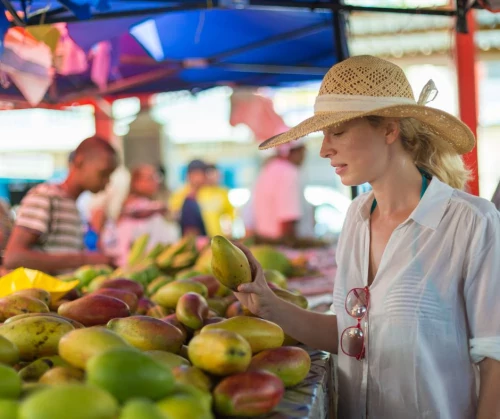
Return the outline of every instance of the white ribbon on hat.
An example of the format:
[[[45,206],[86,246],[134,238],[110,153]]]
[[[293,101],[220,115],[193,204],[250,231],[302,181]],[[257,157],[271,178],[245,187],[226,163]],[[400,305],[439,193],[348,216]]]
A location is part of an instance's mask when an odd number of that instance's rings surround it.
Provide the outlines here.
[[[433,81],[429,80],[422,90],[417,103],[414,99],[403,97],[381,97],[357,95],[333,94],[329,94],[319,95],[316,99],[314,109],[314,113],[325,112],[368,112],[374,110],[391,106],[404,105],[424,105],[433,100],[437,95],[437,89]]]

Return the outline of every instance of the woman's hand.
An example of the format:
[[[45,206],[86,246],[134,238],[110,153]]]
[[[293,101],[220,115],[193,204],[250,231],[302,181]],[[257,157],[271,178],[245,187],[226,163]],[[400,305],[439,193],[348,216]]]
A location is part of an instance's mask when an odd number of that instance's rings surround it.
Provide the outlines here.
[[[238,243],[234,243],[246,256],[249,262],[252,274],[253,282],[239,285],[238,292],[233,292],[242,305],[249,309],[253,314],[266,319],[270,319],[272,316],[272,311],[276,304],[277,298],[268,285],[261,266],[249,250],[248,248]]]

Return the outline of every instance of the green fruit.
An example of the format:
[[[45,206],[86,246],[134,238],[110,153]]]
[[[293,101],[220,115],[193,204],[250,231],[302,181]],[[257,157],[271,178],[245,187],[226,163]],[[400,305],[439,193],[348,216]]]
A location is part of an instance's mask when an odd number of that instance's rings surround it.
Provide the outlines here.
[[[126,403],[121,412],[119,419],[165,419],[165,417],[162,413],[160,409],[152,402],[148,400],[144,399],[133,399]]]
[[[282,253],[270,246],[266,245],[252,246],[250,250],[255,258],[261,265],[263,269],[277,270],[286,276],[290,275],[293,271],[293,267],[289,259]]]
[[[14,399],[19,397],[21,393],[22,382],[16,371],[12,368],[4,365],[0,365],[0,398]]]
[[[89,283],[89,284],[87,288],[87,292],[93,292],[100,288],[101,285],[108,279],[108,275],[100,275],[96,277]]]
[[[162,307],[175,309],[178,301],[181,296],[189,292],[194,292],[199,294],[206,298],[208,295],[208,288],[203,284],[189,280],[184,280],[182,281],[173,281],[162,287],[151,297],[151,300]]]
[[[134,241],[128,256],[128,265],[131,266],[139,262],[145,258],[145,252],[150,238],[149,234],[145,233],[140,236],[136,239]]]
[[[164,397],[170,393],[174,386],[174,379],[171,371],[148,356],[135,349],[115,348],[93,358],[88,362],[87,369],[87,381],[109,392],[120,402],[124,402],[135,397],[144,397],[153,400],[157,400]]]
[[[0,400],[0,418],[5,419],[18,419],[19,403],[18,401],[12,400]]]
[[[86,265],[81,267],[74,272],[74,276],[80,281],[78,288],[80,288],[88,286],[91,281],[99,275],[99,274],[93,267],[89,265]]]
[[[47,388],[49,388],[49,386],[44,383],[36,382],[27,382],[22,384],[22,386],[21,399],[25,399],[38,392]]]
[[[19,350],[16,345],[6,338],[0,335],[0,363],[12,365],[16,364],[19,360]]]
[[[151,296],[152,295],[156,293],[161,287],[173,281],[174,280],[172,277],[168,276],[160,276],[156,278],[147,286],[147,295]]]
[[[283,289],[287,289],[287,278],[280,272],[276,270],[269,269],[265,269],[264,272],[265,277],[268,282],[271,282]]]
[[[118,406],[116,400],[108,393],[98,388],[80,384],[69,384],[62,386],[57,386],[51,387],[38,391],[26,399],[21,405],[19,419],[114,419],[118,412]]]
[[[187,279],[198,276],[203,275],[203,273],[194,269],[185,269],[185,270],[178,272],[175,277],[176,280],[180,280]]]
[[[180,366],[184,365],[185,366],[190,366],[191,364],[190,362],[181,356],[173,353],[159,350],[150,350],[143,352],[151,357],[157,362],[165,366],[170,369]]]

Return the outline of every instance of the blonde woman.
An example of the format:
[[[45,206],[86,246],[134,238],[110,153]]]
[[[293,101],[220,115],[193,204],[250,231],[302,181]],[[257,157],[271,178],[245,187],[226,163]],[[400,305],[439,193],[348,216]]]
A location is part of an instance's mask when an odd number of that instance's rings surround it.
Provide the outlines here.
[[[315,104],[315,115],[287,132],[267,140],[260,148],[273,147],[316,131],[323,131],[324,137],[320,155],[329,160],[345,185],[371,184],[373,190],[357,198],[350,208],[338,246],[337,260],[338,268],[334,290],[334,316],[305,311],[277,298],[268,288],[260,266],[245,248],[256,278],[254,282],[240,286],[236,297],[254,313],[280,324],[286,333],[310,346],[339,354],[339,418],[395,418],[487,419],[500,417],[500,233],[500,214],[491,203],[462,191],[469,176],[460,156],[474,148],[474,136],[463,123],[446,113],[424,105],[437,94],[431,81],[416,102],[403,70],[391,63],[371,56],[360,56],[348,59],[334,66],[325,77]],[[480,380],[480,394],[476,395],[476,369]]]

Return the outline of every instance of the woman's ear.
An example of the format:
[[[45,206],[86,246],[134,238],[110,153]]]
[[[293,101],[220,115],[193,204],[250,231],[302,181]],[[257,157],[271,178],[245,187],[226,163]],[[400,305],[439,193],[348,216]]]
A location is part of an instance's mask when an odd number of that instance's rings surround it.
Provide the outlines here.
[[[384,129],[384,134],[386,139],[386,143],[389,145],[394,143],[400,136],[400,128],[399,121],[395,119],[387,119],[386,122]]]

